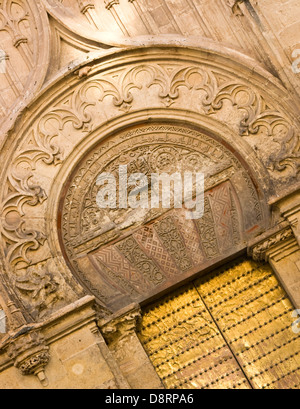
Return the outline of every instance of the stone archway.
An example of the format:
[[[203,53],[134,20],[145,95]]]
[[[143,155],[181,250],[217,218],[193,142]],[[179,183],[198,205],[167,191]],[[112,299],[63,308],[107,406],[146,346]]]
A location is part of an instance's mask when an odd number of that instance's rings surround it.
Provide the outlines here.
[[[83,63],[73,72],[64,75],[43,91],[31,106],[31,113],[18,122],[8,138],[2,154],[3,165],[1,193],[2,220],[1,231],[2,268],[5,272],[4,279],[24,310],[28,320],[39,320],[84,295],[89,287],[86,277],[78,282],[70,268],[70,254],[67,261],[60,245],[56,225],[61,193],[70,175],[81,162],[85,153],[91,152],[105,140],[114,143],[112,137],[141,124],[185,128],[183,135],[195,132],[194,139],[206,141],[230,160],[235,171],[225,177],[231,189],[228,195],[233,206],[227,211],[235,213],[236,231],[241,239],[235,250],[245,248],[248,240],[270,226],[267,201],[283,184],[296,182],[298,167],[296,148],[298,125],[295,108],[287,93],[276,80],[248,58],[225,50],[199,49],[168,45],[157,46],[109,52],[104,56]],[[233,180],[235,175],[239,175],[243,192],[247,192],[245,200],[251,207],[246,217],[249,206],[238,203],[242,196]],[[219,259],[230,254],[219,252]],[[71,240],[66,235],[64,245]]]
[[[146,125],[138,125],[118,132],[99,143],[77,163],[63,187],[60,199],[58,220],[60,244],[64,256],[78,281],[109,310],[115,312],[135,302],[141,303],[223,260],[236,255],[245,248],[245,243],[265,229],[264,209],[247,165],[242,163],[218,138],[201,132],[190,124],[181,121],[169,118],[162,122],[150,122]],[[204,217],[196,220],[186,219],[186,209],[150,209],[120,209],[119,205],[113,209],[99,209],[97,202],[97,177],[103,173],[110,173],[118,179],[119,165],[128,166],[127,179],[133,173],[142,173],[149,178],[149,203],[151,186],[151,174],[169,174],[189,172],[204,172],[205,182]],[[120,179],[117,188],[119,192]]]

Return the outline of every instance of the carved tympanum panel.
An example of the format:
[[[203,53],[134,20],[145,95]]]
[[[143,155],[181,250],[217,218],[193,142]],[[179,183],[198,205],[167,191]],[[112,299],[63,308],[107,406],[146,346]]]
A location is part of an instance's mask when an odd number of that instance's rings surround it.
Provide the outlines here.
[[[246,238],[258,232],[263,221],[259,200],[250,177],[236,157],[225,147],[214,138],[191,128],[160,123],[137,127],[123,131],[102,141],[82,159],[70,177],[63,193],[60,206],[59,227],[62,248],[69,265],[82,284],[113,312],[133,302],[142,302],[242,249]],[[150,179],[153,174],[169,174],[191,172],[203,173],[205,182],[204,215],[198,219],[186,219],[187,208],[176,208],[171,194],[170,209],[163,206],[144,208],[123,208],[118,197],[114,207],[100,208],[97,201],[99,190],[99,175],[108,174],[115,176],[117,192],[125,184],[120,175],[120,165],[127,166],[127,178],[138,173],[145,175],[149,184],[147,188],[150,202]]]

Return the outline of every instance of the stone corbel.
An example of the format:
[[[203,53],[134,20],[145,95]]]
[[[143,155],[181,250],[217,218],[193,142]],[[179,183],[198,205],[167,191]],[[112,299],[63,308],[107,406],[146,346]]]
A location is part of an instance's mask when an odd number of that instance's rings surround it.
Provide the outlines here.
[[[94,1],[88,0],[78,0],[78,2],[80,10],[81,13],[84,14],[89,10],[91,9],[95,9],[95,5]]]
[[[109,11],[113,6],[121,4],[119,2],[119,0],[105,0],[105,6]]]
[[[268,262],[270,258],[271,254],[278,253],[278,251],[286,249],[291,245],[295,245],[295,237],[291,228],[289,224],[284,223],[272,230],[264,234],[251,243],[248,249],[249,255],[256,261],[264,261]]]
[[[139,306],[135,304],[133,304],[115,316],[115,315],[108,321],[103,320],[99,322],[101,331],[106,341],[109,345],[113,345],[115,343],[119,343],[123,340],[136,333],[137,326],[141,320],[141,310]]]
[[[292,228],[288,222],[283,222],[275,228],[267,232],[253,241],[248,248],[248,253],[256,261],[264,261],[269,263],[273,269],[282,285],[286,291],[295,308],[300,308],[300,248]]]
[[[50,360],[49,348],[46,344],[44,338],[40,332],[36,330],[33,330],[29,327],[23,327],[15,334],[10,336],[10,340],[8,341],[7,350],[8,355],[14,362],[15,367],[20,370],[21,374],[25,376],[30,375],[35,375],[44,387],[48,386],[48,381],[45,374],[45,369]]]

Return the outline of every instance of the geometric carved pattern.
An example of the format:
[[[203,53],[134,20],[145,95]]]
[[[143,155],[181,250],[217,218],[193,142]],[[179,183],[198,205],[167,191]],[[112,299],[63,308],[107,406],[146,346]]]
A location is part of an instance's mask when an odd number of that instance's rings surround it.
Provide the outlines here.
[[[170,216],[168,216],[161,221],[155,224],[155,229],[159,236],[163,244],[171,256],[174,260],[179,269],[184,272],[192,267],[192,263],[188,255],[186,245],[183,240],[180,233],[177,228],[173,218]]]
[[[156,261],[161,268],[165,272],[172,277],[172,276],[180,274],[180,270],[176,266],[174,262],[166,250],[160,242],[159,237],[155,231],[152,226],[146,226],[134,233],[134,237],[149,255],[151,257]]]
[[[144,291],[149,290],[149,285],[146,280],[143,279],[143,275],[134,269],[122,255],[118,253],[116,249],[112,247],[108,247],[101,250],[94,255],[95,256],[90,258],[99,265],[99,270],[104,272],[107,277],[107,279],[111,279],[114,284],[119,286],[124,289],[132,295],[135,296],[140,294]]]
[[[201,219],[195,220],[195,224],[197,225],[201,239],[202,245],[207,258],[213,258],[220,253],[224,253],[239,243],[241,239],[237,208],[231,192],[230,184],[226,183],[216,187],[205,197],[204,204],[204,215]]]
[[[199,133],[193,126],[207,118],[208,123],[214,124],[211,133],[218,132],[217,126],[228,119],[229,132],[227,141],[232,144],[232,132],[246,138],[239,146],[247,146],[247,141],[255,144],[262,134],[268,138],[268,152],[263,152],[258,145],[257,155],[268,169],[271,178],[282,183],[297,175],[297,125],[286,112],[285,104],[280,106],[253,83],[255,74],[247,82],[221,67],[219,59],[213,66],[199,59],[201,51],[187,57],[186,51],[180,48],[178,62],[165,57],[160,50],[152,50],[146,61],[142,52],[138,62],[129,51],[121,66],[113,59],[109,68],[100,71],[98,60],[91,69],[69,78],[69,88],[60,93],[53,85],[53,98],[42,106],[43,96],[37,112],[30,120],[27,129],[15,131],[15,141],[22,141],[19,145],[13,144],[10,149],[7,169],[3,173],[3,184],[1,190],[1,232],[2,254],[12,287],[26,276],[26,269],[32,265],[44,263],[58,253],[56,231],[51,230],[52,239],[48,241],[49,221],[54,217],[49,199],[56,200],[65,180],[55,177],[65,165],[66,177],[71,167],[79,169],[75,179],[80,181],[66,188],[65,201],[61,203],[59,222],[61,230],[60,238],[64,253],[77,277],[82,276],[76,265],[76,258],[91,253],[113,241],[122,241],[125,231],[119,221],[126,218],[126,214],[106,213],[94,207],[95,189],[93,177],[105,169],[113,172],[119,160],[128,160],[130,154],[134,153],[130,166],[133,171],[140,168],[146,174],[162,164],[159,148],[167,153],[169,164],[181,163],[189,170],[198,164],[198,169],[206,171],[207,191],[227,181],[231,183],[229,197],[232,204],[227,206],[225,213],[230,209],[232,222],[231,227],[220,212],[218,219],[222,225],[214,231],[214,253],[217,259],[221,257],[227,245],[221,237],[232,231],[233,242],[236,249],[243,243],[241,220],[247,234],[252,237],[260,232],[264,223],[264,214],[252,178],[232,152],[238,147],[233,144],[231,152],[220,141],[226,137],[219,134],[218,139]],[[74,162],[73,153],[76,145],[86,140],[97,147],[96,132],[109,118],[114,121],[125,113],[130,116],[144,112],[155,112],[160,115],[186,109],[186,101],[190,101],[189,114],[196,117],[189,129],[181,124],[189,121],[156,124],[154,116],[147,126],[142,127],[129,120],[127,129],[102,141],[89,157],[78,164],[78,154]],[[206,236],[203,244],[196,240],[193,244],[196,250],[199,243],[200,251],[191,256],[191,247],[187,245],[187,254],[193,266],[185,274],[196,271],[197,266],[208,267],[216,258],[207,258],[207,248],[212,244]],[[165,214],[160,210],[143,215],[135,225],[128,226],[128,231],[149,223]],[[256,176],[263,168],[256,157],[252,154],[251,161],[257,164]],[[186,228],[181,231],[181,239],[185,241],[188,234]],[[59,184],[59,190],[52,189],[54,180]],[[152,116],[142,115],[143,123]],[[155,266],[160,269],[159,261],[155,260]],[[207,207],[213,205],[208,197]],[[66,264],[62,261],[64,270],[68,271]],[[158,64],[158,54],[163,62]],[[45,218],[45,208],[50,216]],[[109,221],[106,225],[102,225],[103,220]]]
[[[164,280],[163,276],[159,269],[153,261],[142,249],[133,237],[129,237],[116,246],[119,251],[124,255],[131,264],[131,265],[135,265],[139,272],[144,275],[145,279],[147,280],[154,286],[160,285]]]
[[[213,209],[219,210],[219,202],[222,209],[223,216],[219,228],[212,215],[212,209],[206,205],[203,219],[197,220],[186,220],[184,211],[175,209],[170,211],[157,222],[138,228],[131,236],[113,245],[109,245],[94,252],[89,256],[93,264],[104,280],[124,293],[133,301],[140,301],[163,286],[180,281],[186,274],[190,276],[192,271],[199,271],[208,259],[214,260],[227,252],[238,244],[234,240],[233,228],[234,220],[229,217],[234,211],[238,217],[235,203],[231,196],[222,193],[230,190],[228,183],[224,183],[211,190],[205,197],[206,204],[211,200]],[[240,238],[240,226],[238,225],[238,234]],[[196,226],[200,226],[198,234]]]
[[[250,179],[245,181],[243,193],[238,200],[234,187],[229,179],[236,172],[242,172],[241,165],[224,147],[209,137],[187,128],[162,125],[142,126],[132,131],[127,131],[114,136],[94,148],[81,163],[70,180],[68,189],[62,200],[62,242],[75,274],[79,277],[85,274],[83,269],[77,273],[77,261],[87,254],[99,279],[107,286],[117,289],[124,297],[118,301],[116,292],[115,308],[119,308],[136,301],[140,302],[200,271],[212,263],[241,249],[243,233],[241,229],[240,201],[252,199],[253,192]],[[96,201],[98,189],[96,182],[98,175],[107,172],[114,174],[118,183],[118,168],[119,164],[128,164],[128,178],[131,173],[143,173],[148,177],[153,173],[174,173],[177,167],[184,171],[194,169],[205,173],[205,215],[199,220],[187,220],[184,209],[139,209],[98,209]],[[250,223],[255,226],[259,221],[256,214]],[[93,285],[100,289],[99,282]],[[110,306],[115,303],[111,300]]]
[[[214,258],[219,254],[219,250],[217,238],[215,228],[215,224],[212,209],[210,204],[209,197],[206,197],[204,201],[204,216],[200,219],[196,221],[196,223],[199,229],[199,233],[201,237],[202,244],[207,258]]]
[[[175,210],[171,213],[175,221],[186,245],[186,248],[188,256],[192,261],[194,266],[200,265],[204,260],[205,257],[200,238],[197,230],[195,221],[186,219],[185,211],[181,210]]]
[[[236,240],[238,243],[240,239],[239,234],[239,228],[235,233],[233,224],[237,219],[237,210],[235,207],[234,201],[231,200],[231,193],[229,185],[225,183],[225,185],[220,186],[214,190],[214,194],[209,196],[210,201],[212,209],[212,212],[216,228],[216,234],[219,239],[220,250],[225,251],[229,249],[232,244],[232,239]]]
[[[229,187],[228,185],[223,185],[214,190],[214,195],[210,195],[210,200],[212,208],[212,212],[214,219],[216,227],[216,233],[218,237],[223,237],[220,241],[221,250],[227,250],[231,245],[232,232],[231,227],[231,205]]]

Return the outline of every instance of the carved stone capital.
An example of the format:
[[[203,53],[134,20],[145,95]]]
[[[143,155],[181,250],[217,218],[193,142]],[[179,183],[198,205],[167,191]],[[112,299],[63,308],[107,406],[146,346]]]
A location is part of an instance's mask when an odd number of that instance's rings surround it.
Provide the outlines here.
[[[45,373],[45,368],[48,364],[50,360],[49,347],[45,344],[45,340],[39,331],[33,330],[32,332],[30,327],[23,327],[18,333],[11,337],[7,349],[8,356],[14,361],[14,366],[19,369],[23,376],[34,375],[38,377],[43,386],[47,386],[48,382]]]
[[[118,5],[119,4],[119,0],[106,0],[105,3],[105,5],[106,9],[110,10],[114,5]]]
[[[95,9],[95,5],[94,1],[90,0],[78,0],[79,7],[82,14],[84,14],[90,9]]]
[[[132,304],[127,308],[113,315],[109,321],[101,320],[98,323],[98,324],[105,339],[108,344],[109,345],[113,344],[127,338],[136,332],[137,327],[141,320],[141,311],[140,307],[136,304]]]
[[[284,223],[273,230],[268,232],[261,236],[257,239],[249,246],[248,253],[255,261],[268,261],[269,256],[272,251],[277,249],[278,245],[288,245],[291,240],[295,241],[294,233],[289,224]]]

